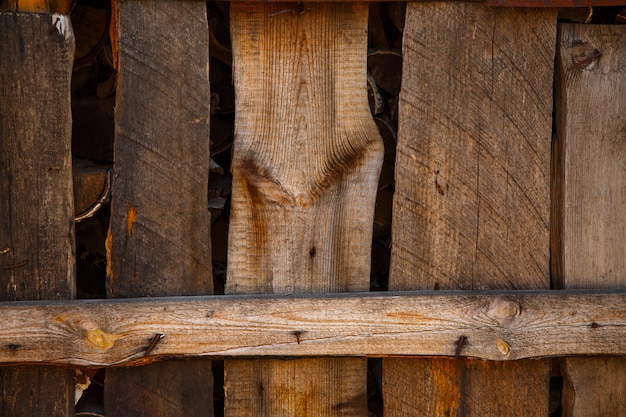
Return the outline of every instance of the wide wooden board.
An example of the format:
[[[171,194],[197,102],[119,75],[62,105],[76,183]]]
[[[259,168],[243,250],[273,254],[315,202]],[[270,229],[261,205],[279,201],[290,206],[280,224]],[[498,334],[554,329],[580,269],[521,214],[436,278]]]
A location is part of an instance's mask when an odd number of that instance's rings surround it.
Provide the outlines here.
[[[111,224],[108,242],[108,292],[111,297],[128,297],[212,294],[210,235],[210,216],[207,206],[207,191],[210,160],[209,137],[208,27],[205,3],[193,1],[170,1],[150,2],[123,0],[118,3],[119,67],[115,121],[114,171]],[[108,370],[105,383],[105,410],[107,416],[213,416],[211,362],[169,362],[138,369]],[[147,347],[155,335],[148,335],[141,345]]]
[[[554,202],[554,212],[559,218],[556,224],[553,242],[554,274],[561,288],[587,288],[626,289],[626,49],[626,26],[572,25],[560,25],[557,67],[557,140],[555,148],[556,166]],[[562,361],[565,384],[563,407],[565,416],[578,417],[606,417],[626,415],[626,358],[572,358]]]
[[[370,249],[376,189],[383,153],[382,141],[369,111],[366,90],[367,4],[306,3],[299,6],[295,4],[231,4],[231,11],[236,107],[233,183],[226,292],[230,294],[253,293],[289,293],[363,291],[369,289]],[[225,416],[361,416],[367,413],[366,388],[367,365],[364,359],[319,359],[289,363],[266,361],[225,361]],[[250,372],[256,377],[252,381],[240,378]],[[296,379],[304,385],[292,385]]]
[[[392,239],[393,243],[389,289],[518,289],[549,288],[549,188],[553,66],[556,31],[556,11],[497,9],[474,3],[408,3],[403,45],[404,66],[400,106]],[[385,416],[429,416],[436,415],[489,416],[535,416],[547,414],[549,365],[546,361],[520,364],[490,365],[466,360],[429,359],[427,363],[387,360],[383,364]],[[513,395],[516,387],[533,387],[526,395]],[[459,349],[459,355],[474,341],[466,338]],[[401,408],[394,404],[405,397]]]
[[[61,16],[0,13],[0,283],[0,300],[70,299],[75,297],[75,273],[73,203],[70,144],[71,136],[70,84],[74,50],[73,33],[67,17]],[[74,372],[70,370],[38,367],[0,368],[0,417],[26,416],[65,417],[73,414],[74,402]],[[3,320],[16,324],[16,316],[3,316]],[[57,26],[52,26],[58,16]]]

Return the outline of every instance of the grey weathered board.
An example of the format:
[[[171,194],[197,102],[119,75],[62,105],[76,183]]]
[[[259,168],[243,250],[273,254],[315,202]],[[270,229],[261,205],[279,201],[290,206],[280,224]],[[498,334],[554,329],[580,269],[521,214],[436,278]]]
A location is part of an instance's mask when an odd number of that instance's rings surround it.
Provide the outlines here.
[[[73,33],[66,18],[61,18],[56,27],[52,27],[55,17],[46,14],[36,15],[0,13],[0,269],[0,300],[72,299],[75,295],[75,271],[73,205],[70,143],[71,135],[70,84],[74,49]],[[74,371],[50,367],[5,367],[0,369],[0,416],[7,417],[23,416],[66,417],[74,413]],[[9,320],[14,317],[2,317]]]
[[[556,167],[554,201],[555,224],[553,242],[554,275],[562,288],[626,289],[626,26],[576,25],[560,25],[557,67],[556,136],[555,149]],[[626,358],[569,358],[562,361],[565,384],[563,407],[564,415],[574,417],[614,417],[626,415]]]
[[[210,216],[207,206],[207,193],[209,166],[209,121],[208,40],[206,4],[195,1],[167,1],[152,2],[121,0],[118,5],[119,71],[115,120],[114,175],[110,233],[107,241],[108,257],[108,292],[111,297],[132,297],[211,294],[213,289],[210,250]],[[105,386],[105,411],[107,416],[213,416],[211,361],[170,361],[139,368],[107,370]],[[138,350],[146,349],[154,335],[150,335]],[[167,339],[167,331],[156,329],[154,333],[163,333]]]
[[[369,290],[370,249],[375,197],[383,150],[382,141],[369,111],[366,89],[367,3],[306,3],[301,10],[293,9],[296,4],[231,4],[231,26],[236,105],[232,203],[226,290],[228,294],[257,293],[277,293],[281,294]],[[367,414],[366,359],[319,358],[294,361],[262,360],[257,361],[227,360],[225,364],[225,416],[362,416]]]
[[[400,106],[392,239],[393,243],[389,287],[394,290],[419,289],[528,289],[549,288],[549,194],[553,67],[556,31],[556,10],[491,9],[483,4],[454,2],[408,3],[403,45],[404,66]],[[459,359],[384,359],[383,364],[383,394],[386,416],[547,416],[549,364],[546,360],[493,364]],[[458,336],[457,350],[459,357],[474,340]],[[505,343],[498,346],[505,353],[513,347]]]

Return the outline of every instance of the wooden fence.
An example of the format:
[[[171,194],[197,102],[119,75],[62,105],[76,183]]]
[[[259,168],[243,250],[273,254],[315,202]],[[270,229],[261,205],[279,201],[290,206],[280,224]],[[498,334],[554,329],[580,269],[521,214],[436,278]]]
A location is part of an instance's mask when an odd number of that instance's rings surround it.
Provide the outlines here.
[[[381,358],[384,416],[549,416],[549,378],[561,369],[563,416],[626,416],[626,98],[626,25],[559,24],[556,8],[500,8],[474,2],[414,2],[407,5],[403,36],[403,63],[396,156],[389,292],[368,293],[374,212],[384,145],[369,110],[366,86],[368,7],[367,3],[231,3],[230,12],[236,116],[226,295],[213,295],[210,218],[206,205],[209,167],[209,41],[206,3],[194,0],[123,0],[115,1],[113,34],[118,68],[110,229],[106,240],[108,300],[76,300],[70,97],[74,41],[67,2],[4,1],[0,15],[0,265],[0,416],[69,416],[74,414],[74,368],[107,368],[103,402],[106,416],[368,416],[368,358]],[[212,361],[224,360],[224,410],[213,410]]]

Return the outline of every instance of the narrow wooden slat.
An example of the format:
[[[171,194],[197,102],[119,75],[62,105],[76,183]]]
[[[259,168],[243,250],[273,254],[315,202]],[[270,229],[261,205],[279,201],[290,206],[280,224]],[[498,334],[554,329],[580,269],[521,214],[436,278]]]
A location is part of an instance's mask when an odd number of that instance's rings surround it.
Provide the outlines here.
[[[626,5],[626,0],[463,0],[478,3],[485,3],[490,6],[546,8],[570,8],[593,7],[613,7]],[[0,5],[0,11],[40,12],[48,12],[67,13],[71,7],[71,1],[67,0],[5,0]],[[282,0],[228,0],[233,3],[252,3],[256,2],[265,3],[282,3],[289,4],[289,7],[293,7],[297,4],[296,2],[286,3]],[[349,3],[353,0],[330,0],[332,2],[345,3]],[[309,0],[306,2],[327,2],[328,0]],[[380,0],[363,0],[367,2]],[[444,0],[452,2],[458,0]],[[393,0],[381,0],[384,2]],[[409,0],[412,1],[421,1],[419,0]]]
[[[295,10],[295,4],[232,4],[231,11],[236,105],[235,140],[233,163],[233,194],[229,241],[227,294],[361,291],[369,289],[370,244],[377,182],[383,155],[382,141],[369,111],[366,90],[367,4],[342,4],[308,3]],[[288,363],[281,361],[225,361],[225,416],[364,416],[367,412],[366,381],[367,364],[364,359],[317,359]]]
[[[209,136],[208,27],[205,3],[195,1],[168,1],[150,2],[123,0],[118,2],[119,74],[116,100],[115,175],[113,188],[111,226],[108,242],[108,291],[111,297],[127,297],[211,294],[212,290],[210,247],[210,217],[207,207],[207,194],[209,163]],[[212,377],[210,361],[169,362],[138,369],[119,369],[107,372],[105,383],[105,410],[107,416],[212,416]],[[154,335],[146,335],[140,345],[146,349]]]
[[[396,188],[394,203],[390,289],[518,289],[549,288],[549,173],[552,103],[552,79],[556,29],[556,11],[498,9],[472,3],[408,3],[403,45],[404,61],[396,168]],[[531,416],[548,415],[548,361],[530,361],[519,364],[492,365],[460,359],[430,359],[410,361],[384,360],[383,365],[385,416],[429,416],[438,415],[489,416]],[[464,357],[476,340],[467,336],[457,354]],[[498,346],[506,352],[512,345],[504,340]]]
[[[626,355],[626,293],[588,293],[576,291],[421,292],[408,291],[391,293],[351,293],[282,297],[277,295],[186,297],[72,301],[59,302],[0,303],[0,316],[16,319],[0,321],[0,363],[43,363],[84,366],[117,366],[131,362],[138,365],[160,358],[207,356],[221,357],[274,356],[361,356],[422,355],[455,356],[460,336],[467,338],[461,355],[499,361],[509,361],[524,358],[586,354]],[[157,332],[165,335],[148,357],[144,356],[149,341]],[[510,350],[505,353],[499,340],[506,342]]]
[[[73,33],[66,17],[60,17],[56,28],[50,29],[56,17],[49,15],[32,15],[0,13],[0,292],[0,300],[70,299],[75,297],[75,271],[71,160],[70,148],[71,138],[70,83],[74,49]],[[74,371],[55,368],[31,367],[0,368],[0,416],[38,416],[68,417],[74,412]],[[4,316],[2,321],[16,324],[15,316]]]
[[[626,111],[626,26],[609,26],[561,25],[559,33],[559,54],[557,64],[557,140],[555,151],[558,159],[555,179],[554,210],[560,221],[556,226],[553,242],[554,272],[562,288],[626,288],[626,124],[624,116]],[[626,358],[572,358],[562,361],[565,380],[564,401],[564,415],[575,417],[605,417],[626,415]]]

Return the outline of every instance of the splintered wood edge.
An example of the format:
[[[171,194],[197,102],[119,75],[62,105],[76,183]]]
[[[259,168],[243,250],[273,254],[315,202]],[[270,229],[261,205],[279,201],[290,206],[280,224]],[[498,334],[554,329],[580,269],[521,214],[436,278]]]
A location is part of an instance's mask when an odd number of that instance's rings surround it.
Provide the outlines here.
[[[578,355],[626,355],[626,292],[562,291],[502,291],[494,292],[456,291],[328,294],[321,296],[292,296],[258,295],[183,297],[99,300],[0,302],[0,349],[0,364],[46,364],[62,366],[101,367],[140,365],[169,358],[211,357],[215,358],[254,357],[369,356],[464,356],[498,361],[544,357]]]

